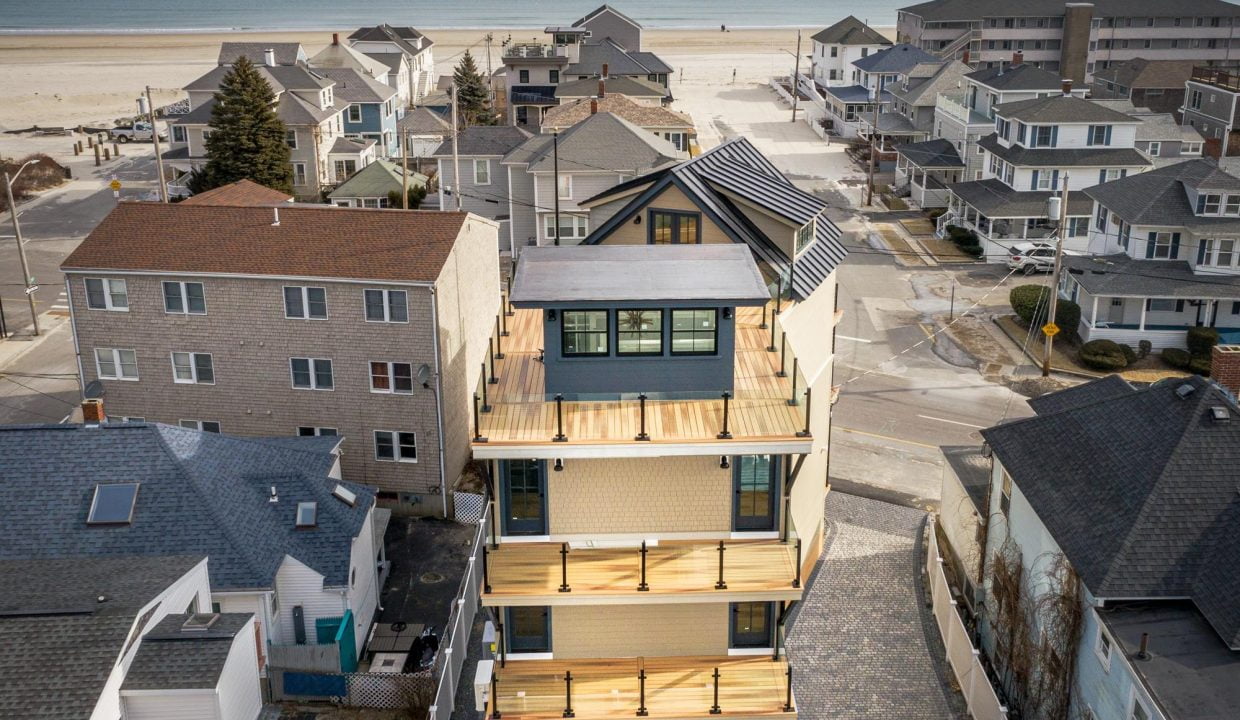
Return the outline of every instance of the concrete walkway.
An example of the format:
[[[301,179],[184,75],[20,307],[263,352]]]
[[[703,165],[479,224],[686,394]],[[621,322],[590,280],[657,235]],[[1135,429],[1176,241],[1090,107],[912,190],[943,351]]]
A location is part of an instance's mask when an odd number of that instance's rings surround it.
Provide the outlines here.
[[[828,718],[926,720],[963,719],[967,717],[962,698],[949,685],[950,673],[928,608],[924,604],[919,564],[925,513],[918,510],[833,491],[826,502],[828,526],[824,554],[807,589],[804,600],[794,612],[786,646],[794,674],[794,687],[800,719],[823,720]]]

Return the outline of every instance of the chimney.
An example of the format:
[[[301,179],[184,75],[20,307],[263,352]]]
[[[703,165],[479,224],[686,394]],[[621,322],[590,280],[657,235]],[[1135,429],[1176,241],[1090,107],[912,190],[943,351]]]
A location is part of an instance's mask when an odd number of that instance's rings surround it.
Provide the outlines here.
[[[275,58],[275,53],[273,48],[269,48],[264,50],[264,57],[265,65],[269,67],[273,67],[276,65]]]
[[[591,99],[590,104],[590,114],[593,115],[597,114],[598,110],[598,99]]]
[[[1139,649],[1135,656],[1138,660],[1148,660],[1150,657],[1148,650],[1149,640],[1149,633],[1144,631],[1141,635]]]
[[[334,46],[338,46],[339,44],[339,40],[338,33],[332,33],[332,45]]]
[[[605,78],[600,78],[598,84],[598,91],[597,95],[599,99],[605,97],[606,92],[605,89],[605,85],[606,81]]]
[[[274,215],[274,219],[271,225],[274,227],[280,226],[279,207],[273,207]]]
[[[962,62],[967,65],[970,65],[971,53],[969,48],[965,48],[963,52],[962,58]]]
[[[84,424],[91,426],[96,426],[104,422],[105,417],[102,400],[98,399],[87,399],[82,402],[83,420]]]
[[[1064,96],[1070,96],[1072,92],[1072,80],[1065,77],[1062,81],[1062,92]]]
[[[1214,381],[1233,395],[1240,397],[1240,345],[1217,345],[1212,349],[1211,368],[1211,376]]]
[[[1012,66],[1014,67],[1023,64],[1023,52],[1018,50],[1013,53],[1012,60]]]
[[[609,63],[602,63],[602,78],[605,79],[609,76]]]

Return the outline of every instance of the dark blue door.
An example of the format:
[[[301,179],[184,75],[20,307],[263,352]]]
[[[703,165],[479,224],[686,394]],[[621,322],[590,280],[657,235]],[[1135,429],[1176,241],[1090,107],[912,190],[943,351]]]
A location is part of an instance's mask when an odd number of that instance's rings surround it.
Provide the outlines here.
[[[509,652],[551,652],[551,642],[550,608],[543,606],[519,606],[507,608],[505,629]]]
[[[734,529],[738,531],[753,530],[772,530],[776,529],[777,456],[769,455],[754,455],[734,457]]]
[[[538,460],[509,460],[501,463],[500,468],[504,508],[504,533],[508,535],[547,535],[545,485],[545,462]]]

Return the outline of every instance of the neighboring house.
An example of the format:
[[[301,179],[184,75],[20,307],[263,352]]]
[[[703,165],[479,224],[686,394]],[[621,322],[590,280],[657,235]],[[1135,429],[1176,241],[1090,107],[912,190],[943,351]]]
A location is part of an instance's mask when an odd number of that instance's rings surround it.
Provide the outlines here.
[[[398,131],[404,138],[407,146],[405,152],[411,161],[419,161],[432,155],[435,151],[451,134],[451,124],[449,119],[442,114],[427,107],[420,106],[411,109],[398,122]]]
[[[669,81],[673,69],[655,54],[642,49],[642,25],[606,4],[576,21],[572,26],[551,26],[544,30],[550,37],[550,43],[512,43],[503,48],[509,123],[537,129],[546,110],[558,104],[557,89],[562,82],[597,79],[630,78],[643,79],[663,88],[670,98]]]
[[[667,141],[687,158],[691,147],[696,137],[696,130],[692,119],[687,115],[659,105],[643,105],[624,95],[611,93],[594,98],[583,99],[551,108],[545,115],[540,129],[543,134],[564,132],[599,112],[610,113]]]
[[[1203,67],[1194,67],[1190,78],[1185,84],[1185,99],[1182,109],[1182,123],[1198,130],[1206,139],[1204,149],[1205,154],[1216,158],[1240,154],[1240,106],[1240,73]]]
[[[228,205],[246,204],[254,206],[268,205],[279,206],[292,203],[294,198],[284,192],[268,188],[247,179],[238,181],[196,194],[181,201],[185,205]]]
[[[1091,97],[1097,99],[1125,99],[1131,101],[1134,106],[1147,109],[1153,112],[1178,114],[1184,103],[1186,82],[1190,79],[1196,61],[1177,59],[1154,60],[1138,57],[1131,60],[1113,64],[1108,68],[1095,72],[1091,89]]]
[[[877,121],[878,143],[879,151],[890,152],[904,142],[918,142],[930,138],[934,130],[935,111],[939,94],[956,89],[963,85],[963,78],[970,70],[969,66],[954,60],[941,62],[921,63],[899,74],[896,81],[885,85],[890,101],[879,113],[877,117],[862,115],[860,119],[860,134],[867,138],[874,132]]]
[[[898,154],[895,171],[895,186],[901,194],[907,189],[910,200],[921,208],[946,207],[950,198],[949,185],[964,180],[965,164],[950,141],[940,138],[921,142],[900,144],[895,148]]]
[[[417,103],[435,87],[433,50],[433,41],[414,28],[406,26],[391,26],[385,23],[377,26],[360,28],[349,35],[350,45],[356,50],[389,66],[389,84],[393,87],[408,87],[401,95],[401,104],[403,108]],[[403,61],[388,57],[392,55],[402,56]]]
[[[671,101],[670,92],[665,85],[639,77],[625,76],[603,76],[562,82],[556,86],[554,96],[560,104],[570,104],[583,99],[595,98],[608,94],[625,96],[639,105],[655,107],[665,105]]]
[[[332,42],[309,60],[309,66],[318,69],[352,69],[386,84],[396,89],[401,98],[406,98],[408,91],[407,87],[389,81],[390,68],[386,63],[365,54],[348,45],[340,43],[339,33],[332,33]],[[403,113],[408,99],[403,99],[397,110],[398,114]]]
[[[263,707],[253,614],[212,612],[207,559],[200,550],[191,556],[121,555],[106,557],[78,553],[70,546],[66,555],[50,556],[44,547],[31,548],[27,537],[17,540],[34,554],[24,554],[12,543],[6,526],[6,541],[0,549],[0,630],[0,646],[7,650],[0,659],[0,717],[57,720],[164,720],[171,717],[215,718],[219,720],[255,720]],[[46,506],[36,506],[21,495],[48,493],[44,487],[23,482],[32,468],[22,466],[2,475],[1,494],[21,504],[8,506],[5,525],[48,516],[63,509],[76,517],[63,523],[84,522],[92,495],[84,493],[62,493]],[[101,534],[124,529],[96,527]],[[22,430],[3,428],[0,436]],[[29,493],[13,491],[20,483]],[[72,427],[56,426],[72,433]]]
[[[472,450],[494,479],[495,509],[481,602],[501,617],[504,629],[489,715],[531,720],[547,713],[527,700],[552,676],[587,677],[600,688],[636,687],[636,668],[642,669],[650,714],[677,697],[677,717],[705,720],[720,715],[712,706],[712,677],[720,677],[722,713],[796,717],[784,644],[789,609],[801,599],[826,537],[823,507],[829,431],[830,333],[821,330],[834,314],[834,276],[823,276],[811,299],[789,305],[772,322],[787,330],[785,355],[768,352],[761,322],[776,305],[750,246],[725,240],[719,245],[558,247],[528,248],[517,265],[512,287],[513,331]],[[616,712],[612,693],[574,692],[572,705],[578,717],[599,717]]]
[[[1103,182],[1148,170],[1154,164],[1134,146],[1139,120],[1126,114],[1069,94],[1058,95],[995,105],[995,132],[981,139],[978,144],[986,154],[983,179],[951,184],[948,211],[938,221],[938,232],[943,233],[948,225],[964,226],[977,234],[988,262],[1003,262],[1013,243],[1052,236],[1054,219],[1047,217],[1048,198],[1066,187],[1069,193],[1064,244],[1071,251],[1084,251],[1088,243],[1092,202],[1078,191]]]
[[[1232,387],[1224,389],[1198,376],[1163,380],[1141,390],[1109,378],[1030,401],[1038,415],[980,431],[994,455],[985,519],[985,562],[982,578],[983,615],[979,626],[983,647],[997,676],[1010,679],[1003,639],[1020,635],[1020,625],[1056,651],[1057,667],[1034,662],[1031,673],[1053,673],[1071,693],[1063,716],[1104,720],[1195,720],[1232,717],[1240,701],[1240,527],[1234,470],[1240,462],[1240,411]],[[1240,379],[1240,347],[1215,348],[1215,370]],[[1011,605],[1012,588],[1025,595],[1021,606]],[[1061,627],[1080,628],[1067,638]],[[1020,697],[1009,691],[1009,706]]]
[[[506,251],[513,257],[512,236],[513,208],[510,172],[500,163],[507,154],[532,137],[530,133],[518,126],[469,126],[458,133],[455,146],[457,161],[453,160],[454,145],[450,138],[430,154],[437,163],[438,200],[441,210],[456,209],[458,201],[461,209],[495,221],[499,226],[497,241],[500,253]],[[533,227],[532,208],[522,205],[523,226]],[[463,177],[458,188],[455,167],[458,162]]]
[[[872,124],[875,98],[878,97],[880,115],[884,106],[889,107],[894,98],[887,92],[887,85],[896,83],[900,75],[914,70],[918,65],[927,64],[937,67],[943,64],[940,59],[907,45],[894,45],[851,62],[851,82],[822,88],[830,131],[842,137],[857,137],[863,120]]]
[[[1178,124],[1171,113],[1157,113],[1134,111],[1127,113],[1140,121],[1136,134],[1135,147],[1149,157],[1158,166],[1182,162],[1183,160],[1202,156],[1205,139],[1197,129],[1191,126]]]
[[[1227,174],[1206,159],[1183,162],[1085,189],[1082,194],[1094,207],[1089,249],[1093,256],[1064,257],[1068,271],[1061,276],[1060,294],[1079,303],[1083,309],[1079,333],[1083,339],[1108,339],[1136,346],[1140,340],[1149,340],[1154,348],[1185,347],[1186,329],[1200,325],[1216,327],[1227,342],[1240,341],[1240,215],[1240,178]]]
[[[351,68],[324,68],[316,71],[335,82],[334,91],[336,101],[343,106],[343,131],[345,138],[355,140],[374,140],[378,156],[388,158],[399,156],[400,152],[397,134],[397,91],[382,82]],[[352,172],[342,172],[337,168],[335,174],[337,182],[343,182]]]
[[[341,207],[366,208],[403,208],[399,199],[394,206],[390,204],[389,194],[395,192],[398,198],[406,189],[405,171],[400,163],[386,160],[377,160],[345,181],[328,195],[328,202]],[[429,178],[418,173],[411,168],[408,172],[408,188],[426,187]]]
[[[931,0],[899,9],[897,19],[897,42],[907,42],[944,57],[958,57],[969,51],[974,63],[989,66],[1006,61],[1013,51],[1023,51],[1029,63],[1059,74],[1080,86],[1088,82],[1092,73],[1138,57],[1153,60],[1194,60],[1203,65],[1229,59],[1233,23],[1240,22],[1240,8],[1221,0],[1187,0],[1172,7],[1162,3],[1135,3],[1128,0],[1097,0],[1093,2],[997,3],[990,0]]]
[[[340,649],[354,658],[360,655],[379,601],[374,489],[342,479],[340,465],[342,437],[241,438],[192,428],[136,421],[97,424],[102,403],[86,409],[86,425],[27,426],[0,428],[4,475],[24,480],[8,482],[0,490],[13,514],[5,522],[0,560],[28,556],[106,558],[199,553],[209,556],[210,602],[200,604],[196,612],[243,612],[254,617],[246,642],[253,648],[257,638],[260,666],[270,655],[269,646],[317,643],[315,626],[348,621],[351,646]],[[175,612],[190,612],[183,603]]]
[[[447,512],[449,489],[468,460],[468,422],[471,399],[499,311],[499,281],[495,223],[466,213],[349,209],[330,206],[234,207],[122,203],[115,208],[63,263],[84,384],[100,379],[115,415],[172,423],[183,422],[239,435],[334,433],[346,438],[343,473],[354,482],[378,487],[382,503],[422,514]]]
[[[858,83],[853,63],[892,45],[891,40],[850,14],[843,19],[811,36],[812,43],[811,58],[811,76],[814,82],[823,87]]]

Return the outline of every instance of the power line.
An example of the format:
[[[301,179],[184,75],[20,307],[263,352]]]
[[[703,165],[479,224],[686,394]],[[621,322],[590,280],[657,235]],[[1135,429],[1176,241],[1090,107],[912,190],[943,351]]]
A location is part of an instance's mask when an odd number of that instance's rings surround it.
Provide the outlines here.
[[[15,380],[7,374],[0,375],[0,379],[6,380],[26,389],[48,398],[67,405],[71,407],[77,407],[77,403],[67,401],[39,390],[30,386]]]
[[[20,407],[0,402],[0,406],[8,409],[31,414],[52,420],[58,423],[63,419],[59,418],[41,412]]]

